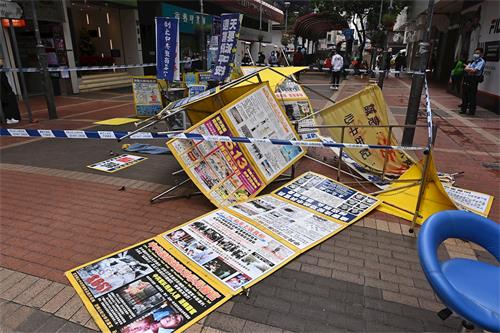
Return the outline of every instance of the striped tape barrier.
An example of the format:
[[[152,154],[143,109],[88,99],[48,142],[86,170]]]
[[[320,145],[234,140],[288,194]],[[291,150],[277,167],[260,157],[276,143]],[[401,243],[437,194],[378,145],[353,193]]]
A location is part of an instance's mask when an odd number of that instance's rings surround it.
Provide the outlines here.
[[[49,67],[46,69],[50,72],[63,72],[80,71],[103,70],[111,70],[133,68],[152,67],[156,66],[156,63],[147,63],[143,64],[118,65],[106,66],[91,66],[69,67],[60,66],[58,67]],[[0,68],[0,72],[41,72],[40,68],[31,67],[29,68]],[[194,59],[190,61],[196,61],[201,59]],[[185,63],[188,61],[180,61],[180,63]]]
[[[139,132],[132,135],[130,139],[172,139],[174,138],[188,140],[216,142],[229,142],[253,144],[255,143],[290,146],[320,147],[326,147],[364,149],[376,149],[413,150],[411,151],[425,150],[427,147],[411,146],[383,145],[377,145],[344,143],[314,142],[309,141],[273,139],[221,136],[205,135],[194,133],[182,133],[176,134],[160,132]],[[72,130],[53,130],[31,129],[5,129],[3,127],[0,131],[0,137],[31,137],[54,138],[83,139],[119,139],[130,133],[123,131],[94,131]]]

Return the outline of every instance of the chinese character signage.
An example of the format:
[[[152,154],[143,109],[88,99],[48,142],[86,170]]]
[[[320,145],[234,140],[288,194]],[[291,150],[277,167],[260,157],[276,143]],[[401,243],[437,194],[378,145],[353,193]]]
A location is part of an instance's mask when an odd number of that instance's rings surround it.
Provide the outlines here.
[[[144,76],[140,77],[133,77],[132,84],[134,101],[134,105],[136,112],[137,116],[142,117],[148,117],[152,116],[156,114],[163,109],[162,98],[160,90],[156,77],[150,76]]]
[[[179,20],[175,18],[157,17],[155,18],[156,24],[156,42],[157,78],[171,82],[175,80],[180,80],[179,61]]]
[[[234,67],[234,62],[241,21],[242,16],[238,13],[221,14],[221,36],[218,53],[212,73],[211,79],[215,81],[224,81],[230,74],[232,65]]]
[[[390,134],[387,125],[389,125],[389,112],[381,91],[377,85],[372,85],[359,92],[338,102],[324,110],[321,114],[322,122],[330,124],[339,124],[346,125],[345,131],[343,136],[340,128],[334,128],[326,129],[327,135],[337,142],[361,144],[384,145],[398,145],[397,141],[394,136],[394,132]],[[368,149],[370,148],[359,149],[345,148],[344,151],[354,160],[365,168],[377,174],[382,174],[382,170],[385,169],[385,175],[399,176],[415,163],[410,156],[403,151],[393,150]]]

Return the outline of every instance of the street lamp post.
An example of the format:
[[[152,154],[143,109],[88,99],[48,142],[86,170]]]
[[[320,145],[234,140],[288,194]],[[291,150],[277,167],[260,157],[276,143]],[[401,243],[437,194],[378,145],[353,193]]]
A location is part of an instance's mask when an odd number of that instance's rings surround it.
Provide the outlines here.
[[[289,1],[285,1],[284,3],[285,9],[285,33],[287,33],[288,29],[287,30],[288,16],[288,7],[290,6],[290,2]]]

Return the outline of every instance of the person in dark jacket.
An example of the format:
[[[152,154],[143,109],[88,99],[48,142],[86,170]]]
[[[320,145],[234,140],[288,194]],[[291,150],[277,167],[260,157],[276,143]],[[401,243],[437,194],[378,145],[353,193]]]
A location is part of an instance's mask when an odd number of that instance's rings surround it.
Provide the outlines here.
[[[19,111],[17,98],[15,94],[12,89],[5,72],[0,72],[1,103],[3,112],[6,119],[7,124],[14,124],[18,123],[21,119],[20,113]],[[3,59],[0,58],[0,68],[4,67],[3,66]]]

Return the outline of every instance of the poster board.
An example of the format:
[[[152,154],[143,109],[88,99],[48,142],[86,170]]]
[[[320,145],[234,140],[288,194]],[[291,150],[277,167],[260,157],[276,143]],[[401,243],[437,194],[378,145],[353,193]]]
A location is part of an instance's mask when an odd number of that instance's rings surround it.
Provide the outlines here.
[[[273,138],[287,140],[298,139],[298,136],[292,126],[281,107],[276,100],[267,83],[263,83],[236,101],[230,104],[222,110],[222,114],[227,117],[229,125],[233,128],[237,136],[254,138]],[[267,184],[271,182],[305,154],[305,150],[298,146],[281,146],[261,143],[261,144],[242,145],[244,150],[248,153],[253,163]]]
[[[248,288],[286,263],[297,255],[294,250],[264,232],[254,225],[225,210],[216,210],[191,221],[162,235],[163,238],[171,244],[192,262],[196,263],[207,275],[221,283],[236,295],[243,287]]]
[[[132,84],[134,100],[134,106],[136,113],[137,117],[148,117],[152,116],[156,114],[163,109],[162,99],[160,91],[160,88],[156,79],[154,76],[141,76],[137,77],[132,77]]]
[[[209,80],[210,82],[211,72],[209,71],[205,72],[198,72],[197,75],[197,83],[202,84],[203,84],[207,85],[208,83]]]
[[[198,83],[198,77],[195,72],[184,72],[182,78],[183,76],[183,80],[186,86],[194,85]]]
[[[376,85],[370,85],[359,92],[339,101],[323,110],[316,120],[318,124],[339,124],[353,127],[346,128],[342,139],[342,128],[325,128],[325,136],[329,137],[338,142],[360,144],[399,145],[393,133],[389,136],[389,127],[379,127],[389,125],[388,116],[390,112],[385,102],[381,89]],[[385,164],[385,175],[399,176],[416,163],[411,156],[404,151],[400,150],[363,149],[343,148],[346,153],[359,164],[372,173],[381,174]],[[387,164],[384,160],[387,153]]]
[[[293,81],[286,78],[282,83],[277,86],[275,93],[278,99],[291,100],[295,100],[299,99],[304,100],[304,99],[308,100],[308,97],[300,85]]]
[[[157,240],[150,239],[73,269],[65,273],[71,284],[82,299],[85,306],[103,332],[146,332],[149,326],[162,320],[162,324],[176,331],[182,331],[193,324],[229,299],[228,292],[216,286],[169,253],[168,249]]]
[[[494,197],[490,195],[474,191],[461,188],[454,186],[443,186],[445,191],[459,209],[472,212],[483,216],[488,217],[492,204]]]
[[[162,234],[73,269],[65,273],[102,332],[146,332],[165,318],[161,324],[169,332],[181,332],[214,310],[225,302],[278,270],[302,253],[335,235],[375,207],[378,200],[348,223],[321,214],[308,207],[281,197],[279,193],[263,196],[222,209],[218,209],[187,222]],[[311,181],[318,180],[324,185],[325,181],[338,186],[344,186],[327,177],[309,172],[284,185],[282,189],[302,187],[321,190],[322,186],[309,186]],[[310,191],[301,193],[320,201],[317,193]],[[351,189],[357,195],[370,196]]]
[[[175,139],[168,142],[169,148],[182,167],[204,195],[216,206],[222,206],[243,200],[254,196],[264,188],[264,182],[250,162],[248,155],[244,153],[240,146],[231,142],[217,142],[182,140]],[[187,132],[211,135],[221,135],[234,136],[224,118],[220,113],[216,113],[187,130]]]
[[[322,175],[312,172],[308,172],[272,192],[277,196],[285,199],[311,211],[344,223],[351,224],[359,219],[378,206],[381,203],[379,199],[342,184]]]
[[[174,139],[167,143],[168,147],[191,179],[205,196],[215,205],[219,207],[238,202],[257,195],[260,191],[305,154],[305,150],[300,147],[263,144],[254,144],[248,145],[229,142],[202,142]],[[249,91],[208,118],[203,120],[186,131],[200,134],[265,138],[297,139],[297,135],[270,90],[267,84],[263,83]]]
[[[122,155],[111,158],[104,161],[99,162],[86,166],[89,168],[110,173],[114,173],[115,172],[131,166],[147,159],[146,157],[139,156],[127,154],[122,154]]]
[[[288,118],[292,121],[297,121],[313,113],[313,109],[308,98],[302,100],[284,100],[280,101],[285,110]],[[303,128],[309,126],[314,126],[316,125],[314,117],[309,117],[298,123],[296,128],[302,140],[313,140],[318,139],[319,129]]]
[[[191,84],[189,85],[188,86],[188,96],[191,97],[199,94],[204,92],[206,90],[206,86],[201,84]]]

